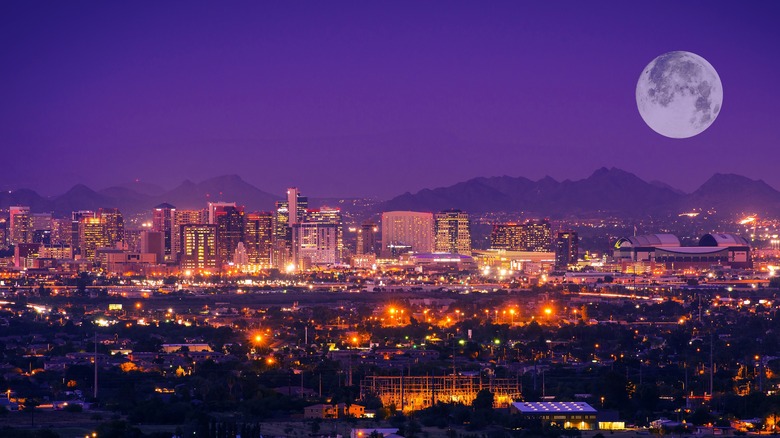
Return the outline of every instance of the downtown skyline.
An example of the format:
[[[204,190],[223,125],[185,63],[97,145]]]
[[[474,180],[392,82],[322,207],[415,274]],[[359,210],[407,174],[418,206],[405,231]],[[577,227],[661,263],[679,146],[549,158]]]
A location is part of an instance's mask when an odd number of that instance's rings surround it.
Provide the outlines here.
[[[95,189],[134,180],[170,187],[187,178],[196,181],[223,174],[238,174],[267,192],[280,193],[289,185],[308,187],[311,196],[373,196],[384,199],[408,191],[445,186],[479,176],[509,175],[539,179],[548,174],[557,180],[586,178],[596,167],[620,167],[648,181],[659,180],[689,192],[714,173],[739,173],[780,187],[770,159],[780,136],[775,107],[780,91],[773,78],[778,67],[777,5],[767,2],[662,4],[648,12],[620,3],[585,5],[565,2],[551,5],[497,3],[485,8],[467,4],[410,6],[383,4],[287,5],[245,4],[222,10],[203,3],[155,5],[155,12],[127,5],[3,4],[1,36],[12,43],[0,50],[12,68],[0,72],[0,90],[7,99],[0,110],[0,132],[10,165],[0,180],[3,189],[32,188],[50,196],[81,182]],[[640,119],[633,96],[640,70],[654,57],[671,50],[688,50],[707,58],[720,74],[724,88],[723,111],[710,129],[694,138],[674,141],[655,134]]]

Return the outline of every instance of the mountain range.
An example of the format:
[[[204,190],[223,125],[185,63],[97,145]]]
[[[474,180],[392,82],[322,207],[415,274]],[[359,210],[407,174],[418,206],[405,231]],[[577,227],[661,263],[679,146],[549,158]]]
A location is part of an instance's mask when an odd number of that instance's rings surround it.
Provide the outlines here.
[[[630,217],[697,211],[708,211],[726,215],[753,213],[767,215],[777,215],[780,211],[780,193],[762,180],[754,180],[736,174],[715,174],[692,193],[685,193],[662,182],[646,182],[633,174],[616,168],[600,168],[588,177],[577,181],[566,180],[559,182],[548,176],[535,182],[526,178],[505,176],[473,179],[447,187],[422,190],[416,193],[406,193],[383,203],[381,210],[416,210],[433,211],[456,208],[471,212],[500,211],[517,212],[521,211],[535,213],[541,216],[562,217],[574,215],[598,215],[613,214]]]
[[[185,209],[203,208],[209,200],[218,201],[236,201],[244,205],[250,210],[272,210],[275,201],[283,198],[260,190],[236,175],[229,175],[212,178],[198,183],[186,180],[171,190],[165,190],[154,185],[139,183],[131,183],[114,186],[97,191],[79,183],[63,194],[51,197],[44,197],[31,190],[24,189],[0,193],[0,208],[6,208],[11,205],[30,205],[32,212],[52,212],[57,216],[69,216],[71,211],[82,210],[95,210],[101,207],[118,207],[124,214],[132,214],[147,211],[164,202],[172,204],[178,208]]]
[[[780,215],[780,193],[764,182],[733,174],[715,174],[692,193],[685,193],[662,182],[647,182],[629,172],[614,168],[601,168],[585,179],[557,181],[549,176],[536,181],[521,177],[500,176],[475,178],[446,187],[422,190],[416,193],[406,193],[375,205],[374,212],[395,210],[436,211],[455,208],[474,213],[494,211],[535,213],[540,216],[559,217],[614,214],[629,217],[677,213],[697,210],[712,211],[725,215],[747,214]],[[144,212],[165,201],[179,208],[202,208],[208,200],[223,201],[237,201],[251,210],[271,210],[275,201],[284,198],[256,188],[235,174],[213,178],[197,183],[187,180],[169,191],[151,184],[131,183],[114,186],[97,191],[83,185],[77,185],[61,195],[46,198],[31,190],[23,189],[0,193],[0,209],[13,205],[29,205],[34,212],[53,212],[59,216],[66,216],[74,210],[94,210],[101,207],[115,207],[127,214]]]

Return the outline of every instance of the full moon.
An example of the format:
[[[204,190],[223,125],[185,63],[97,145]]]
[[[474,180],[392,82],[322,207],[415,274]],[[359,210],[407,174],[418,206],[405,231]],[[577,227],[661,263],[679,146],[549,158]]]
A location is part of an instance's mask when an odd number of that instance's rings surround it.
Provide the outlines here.
[[[661,135],[672,138],[688,138],[703,132],[714,122],[722,107],[723,89],[719,76],[711,64],[702,57],[690,52],[680,51],[672,51],[659,56],[647,65],[640,75],[636,88],[636,99],[639,113],[648,126]]]

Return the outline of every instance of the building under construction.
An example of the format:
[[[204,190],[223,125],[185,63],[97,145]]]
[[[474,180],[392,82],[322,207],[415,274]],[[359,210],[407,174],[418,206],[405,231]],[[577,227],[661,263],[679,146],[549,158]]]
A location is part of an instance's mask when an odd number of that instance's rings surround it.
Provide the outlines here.
[[[494,407],[507,407],[514,401],[519,400],[521,396],[520,384],[518,378],[484,378],[480,376],[448,375],[446,376],[366,376],[361,383],[361,400],[370,395],[375,395],[381,400],[384,406],[394,405],[402,411],[413,411],[428,408],[440,402],[445,403],[461,403],[467,405],[471,404],[480,390],[487,389],[494,394]]]

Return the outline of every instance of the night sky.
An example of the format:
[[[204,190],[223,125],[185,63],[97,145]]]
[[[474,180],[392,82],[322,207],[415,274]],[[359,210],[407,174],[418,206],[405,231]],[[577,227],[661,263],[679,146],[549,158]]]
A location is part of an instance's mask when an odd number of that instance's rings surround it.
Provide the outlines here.
[[[7,1],[0,3],[0,143],[2,150],[1,188],[29,187],[47,194],[62,193],[78,181],[97,189],[137,179],[171,188],[186,178],[197,181],[224,174],[238,174],[260,188],[277,194],[293,184],[310,196],[391,196],[428,187],[448,185],[474,177],[502,175],[579,180],[602,166],[623,168],[647,180],[660,180],[689,192],[716,172],[742,174],[780,188],[780,24],[780,2],[605,2],[453,2],[449,1],[267,2],[145,2]],[[717,69],[724,87],[724,106],[716,122],[701,135],[683,141],[661,137],[645,125],[636,109],[635,85],[642,70],[654,57],[672,50],[689,50],[707,59]]]

